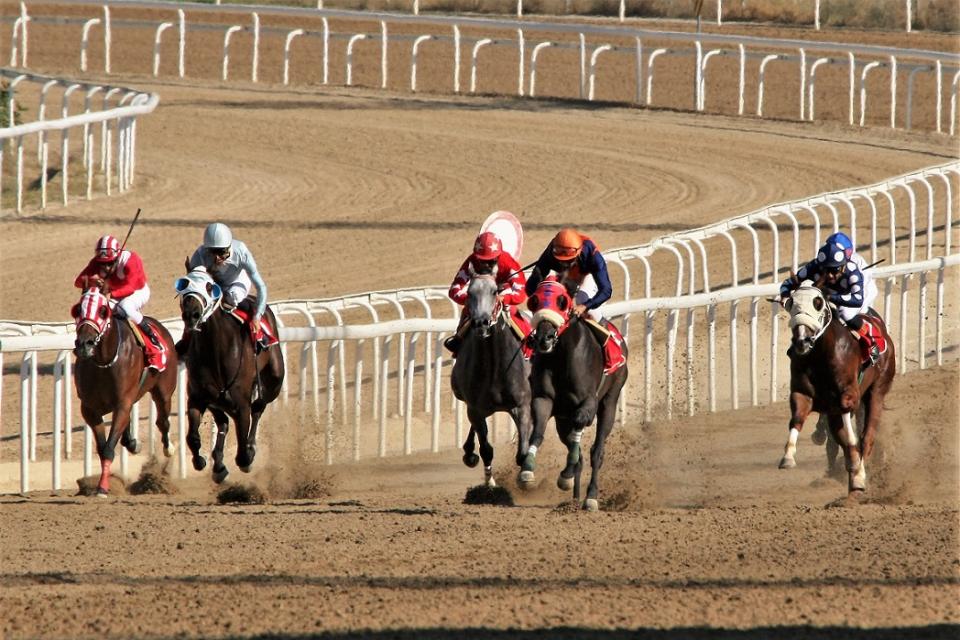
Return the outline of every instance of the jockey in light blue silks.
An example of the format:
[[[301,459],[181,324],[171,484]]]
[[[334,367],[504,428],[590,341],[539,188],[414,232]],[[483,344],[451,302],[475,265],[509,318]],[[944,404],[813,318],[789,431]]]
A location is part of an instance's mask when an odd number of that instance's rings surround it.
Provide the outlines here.
[[[856,331],[871,364],[875,364],[881,353],[886,350],[885,338],[870,323],[864,321],[863,315],[867,313],[878,292],[876,285],[864,259],[854,251],[853,243],[845,233],[833,233],[819,250],[816,258],[799,269],[796,274],[783,282],[780,289],[780,298],[785,301],[803,280],[815,281],[825,274],[824,292],[829,302],[836,306],[841,319],[847,326]]]
[[[221,305],[228,312],[238,308],[249,315],[251,331],[258,340],[262,339],[261,320],[267,305],[267,287],[259,273],[255,259],[246,245],[241,241],[234,239],[230,228],[222,223],[212,223],[206,227],[202,243],[188,260],[187,266],[188,272],[202,265],[221,288],[223,293]],[[256,307],[246,300],[252,286],[256,286]],[[185,338],[177,344],[177,353],[185,353],[187,345],[186,334]]]

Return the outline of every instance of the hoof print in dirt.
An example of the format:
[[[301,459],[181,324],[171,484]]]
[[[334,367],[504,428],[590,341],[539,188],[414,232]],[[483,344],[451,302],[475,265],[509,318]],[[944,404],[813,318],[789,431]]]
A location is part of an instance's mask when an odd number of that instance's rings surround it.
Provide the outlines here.
[[[99,475],[92,475],[77,479],[78,491],[77,496],[98,496],[98,491]],[[110,477],[110,491],[109,495],[118,496],[127,494],[125,480],[121,477],[111,474]]]
[[[220,504],[264,504],[267,500],[267,496],[258,488],[254,485],[233,484],[220,491],[217,495],[217,502]]]
[[[463,501],[464,504],[475,505],[515,506],[512,495],[506,488],[498,486],[494,487],[490,487],[486,485],[476,485],[468,489]]]

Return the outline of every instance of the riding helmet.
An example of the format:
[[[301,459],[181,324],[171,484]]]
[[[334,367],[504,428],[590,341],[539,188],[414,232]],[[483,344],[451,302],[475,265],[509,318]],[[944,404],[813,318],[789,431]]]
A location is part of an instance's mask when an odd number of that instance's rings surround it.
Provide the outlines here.
[[[231,246],[232,240],[232,233],[228,226],[222,223],[211,223],[206,229],[204,233],[203,242],[204,247],[210,249],[226,248]]]

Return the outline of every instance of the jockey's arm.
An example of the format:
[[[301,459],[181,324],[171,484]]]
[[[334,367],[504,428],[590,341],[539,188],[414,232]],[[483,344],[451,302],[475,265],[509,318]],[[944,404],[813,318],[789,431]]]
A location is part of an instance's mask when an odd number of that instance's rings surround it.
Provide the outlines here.
[[[865,277],[863,273],[860,269],[855,267],[851,268],[848,267],[848,271],[844,274],[839,287],[836,292],[832,293],[829,297],[829,301],[839,306],[858,308],[864,305]],[[849,265],[855,264],[851,261]]]
[[[816,269],[815,267],[816,261],[811,261],[800,268],[795,275],[790,276],[781,284],[779,293],[781,300],[787,299],[803,280],[816,277]]]
[[[75,279],[75,287],[82,289],[86,289],[89,285],[91,280],[98,274],[98,268],[96,263],[92,260],[91,260]]]
[[[550,273],[552,261],[552,248],[550,244],[538,259],[532,271],[530,277],[526,280],[525,291],[528,296],[532,295],[546,275]]]
[[[457,273],[448,291],[448,295],[451,300],[460,305],[464,305],[467,300],[468,287],[469,281],[469,266],[470,258],[468,257],[463,263]]]
[[[267,287],[258,271],[256,263],[251,253],[247,250],[244,257],[243,266],[257,290],[257,307],[254,316],[254,320],[259,320],[265,312],[267,304],[268,294]]]
[[[503,280],[498,282],[498,287],[504,303],[508,305],[515,306],[522,304],[527,299],[526,286],[526,278],[520,265],[513,259],[505,256],[500,262],[498,269],[498,278],[508,276]]]
[[[121,299],[126,297],[145,286],[147,281],[145,272],[142,261],[138,254],[131,251],[127,260],[123,267],[124,278],[118,278],[117,270],[115,270],[109,281],[112,296],[116,299]]]
[[[599,250],[595,249],[592,254],[588,258],[589,262],[588,271],[593,277],[598,289],[597,294],[583,303],[585,307],[589,310],[597,308],[607,301],[612,295],[612,285],[610,281],[605,260]]]
[[[188,263],[188,270],[192,270],[200,266],[204,266],[209,272],[209,267],[205,264],[204,257],[205,252],[202,246],[197,248],[191,256]]]

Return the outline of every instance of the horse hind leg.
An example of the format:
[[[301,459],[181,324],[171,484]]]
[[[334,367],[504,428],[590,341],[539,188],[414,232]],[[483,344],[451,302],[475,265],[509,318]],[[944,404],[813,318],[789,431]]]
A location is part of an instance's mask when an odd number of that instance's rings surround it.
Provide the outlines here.
[[[851,494],[864,491],[866,487],[866,471],[860,451],[860,443],[853,424],[852,414],[845,413],[839,416],[831,416],[831,424],[835,437],[842,444],[848,475],[848,492]]]
[[[587,491],[587,496],[582,507],[586,510],[594,512],[599,510],[598,494],[599,490],[599,473],[604,461],[605,447],[606,440],[615,425],[615,413],[618,394],[608,394],[600,404],[598,412],[596,437],[591,449],[591,476]],[[611,395],[616,396],[611,399]]]
[[[580,443],[582,436],[582,428],[578,429],[571,423],[565,420],[557,420],[556,425],[558,435],[567,448],[566,465],[559,475],[557,481],[558,488],[565,491],[574,490],[574,500],[579,502],[580,491],[579,478],[582,467],[582,459]]]
[[[212,451],[213,466],[212,473],[212,477],[215,483],[220,484],[227,478],[229,472],[223,461],[223,452],[226,438],[229,428],[229,421],[227,416],[223,412],[216,410],[212,410],[217,429],[216,437]]]
[[[163,392],[158,385],[150,391],[151,397],[156,409],[156,426],[161,435],[161,441],[164,456],[168,458],[173,457],[175,450],[175,445],[171,443],[169,434],[170,428],[171,395]]]
[[[467,467],[472,468],[476,467],[479,464],[480,458],[475,452],[476,446],[476,436],[474,427],[471,425],[465,441],[462,447],[464,454],[462,458],[463,462]]]
[[[251,434],[251,414],[249,406],[242,406],[234,418],[237,435],[237,451],[235,459],[237,465],[245,474],[250,472],[256,451],[255,441],[251,441],[249,437]]]
[[[115,454],[116,446],[124,430],[129,428],[130,408],[119,407],[114,410],[110,427],[108,434],[104,423],[98,424],[94,431],[96,438],[98,454],[101,462],[101,474],[98,482],[97,497],[106,497],[109,493],[111,469]]]
[[[495,487],[496,483],[493,477],[492,466],[494,455],[494,449],[489,442],[488,426],[485,415],[474,409],[468,407],[468,415],[471,425],[471,429],[476,435],[478,441],[480,457],[483,462],[484,468],[484,482],[487,487]]]

